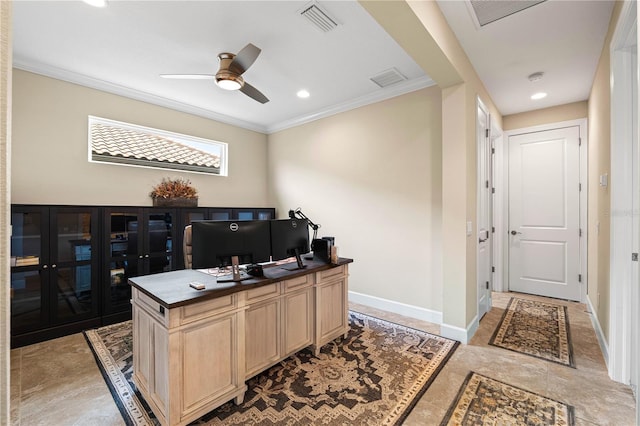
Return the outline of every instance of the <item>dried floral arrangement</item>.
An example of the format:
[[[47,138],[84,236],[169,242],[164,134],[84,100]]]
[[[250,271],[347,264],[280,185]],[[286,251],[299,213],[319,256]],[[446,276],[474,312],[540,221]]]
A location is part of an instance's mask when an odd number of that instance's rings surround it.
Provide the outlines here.
[[[153,187],[153,189],[149,195],[152,199],[161,198],[165,199],[182,198],[193,199],[197,198],[197,190],[192,186],[191,181],[183,178],[177,178],[173,179],[167,178],[163,178],[161,183]]]

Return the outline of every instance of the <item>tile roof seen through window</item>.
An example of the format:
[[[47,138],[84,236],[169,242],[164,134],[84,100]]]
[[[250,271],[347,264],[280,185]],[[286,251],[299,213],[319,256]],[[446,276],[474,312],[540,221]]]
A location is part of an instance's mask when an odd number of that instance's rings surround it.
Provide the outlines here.
[[[99,161],[109,161],[152,166],[159,163],[170,164],[172,168],[177,168],[188,170],[212,172],[211,168],[219,172],[220,164],[220,157],[203,151],[171,139],[139,131],[97,123],[91,123],[91,139],[92,159]]]

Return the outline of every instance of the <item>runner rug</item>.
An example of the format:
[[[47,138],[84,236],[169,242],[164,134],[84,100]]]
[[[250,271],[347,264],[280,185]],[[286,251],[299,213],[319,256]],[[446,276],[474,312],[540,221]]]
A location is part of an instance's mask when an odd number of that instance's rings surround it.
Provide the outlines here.
[[[572,345],[570,336],[568,315],[566,306],[513,297],[510,301],[508,306],[504,313],[501,321],[491,339],[489,344],[575,368]]]
[[[459,425],[532,425],[565,426],[574,425],[574,407],[507,384],[471,371],[467,377],[440,426]]]
[[[197,420],[194,424],[215,425],[290,425],[294,424],[317,425],[400,425],[451,356],[459,342],[354,312],[349,312],[350,329],[346,339],[338,339],[323,346],[318,357],[306,348],[248,381],[243,404],[227,403]],[[129,321],[84,332],[107,383],[127,425],[158,425],[157,421],[132,381],[132,324]]]

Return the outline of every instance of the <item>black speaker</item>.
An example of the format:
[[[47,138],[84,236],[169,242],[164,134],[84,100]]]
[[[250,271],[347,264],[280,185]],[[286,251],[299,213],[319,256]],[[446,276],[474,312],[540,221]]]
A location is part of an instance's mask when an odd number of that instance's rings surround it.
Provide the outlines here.
[[[330,240],[324,239],[314,239],[312,242],[312,249],[315,260],[327,263],[330,262],[330,258],[331,248],[332,244]]]

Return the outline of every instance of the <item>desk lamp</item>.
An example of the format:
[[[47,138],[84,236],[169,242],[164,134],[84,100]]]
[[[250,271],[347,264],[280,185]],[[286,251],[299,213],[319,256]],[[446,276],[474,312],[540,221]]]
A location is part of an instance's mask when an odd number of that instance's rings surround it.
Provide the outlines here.
[[[306,220],[310,228],[312,228],[314,232],[313,233],[313,239],[317,239],[317,232],[321,225],[313,223],[301,210],[302,209],[298,208],[294,211],[295,210],[289,210],[289,217],[293,219],[297,217],[301,219]]]
[[[317,224],[313,222],[302,212],[300,208],[295,209],[297,210],[289,210],[289,217],[293,219],[297,217],[307,221],[308,225],[313,231],[313,236],[312,241],[317,239],[317,232],[321,225]],[[313,259],[313,256],[306,256],[305,259]]]

